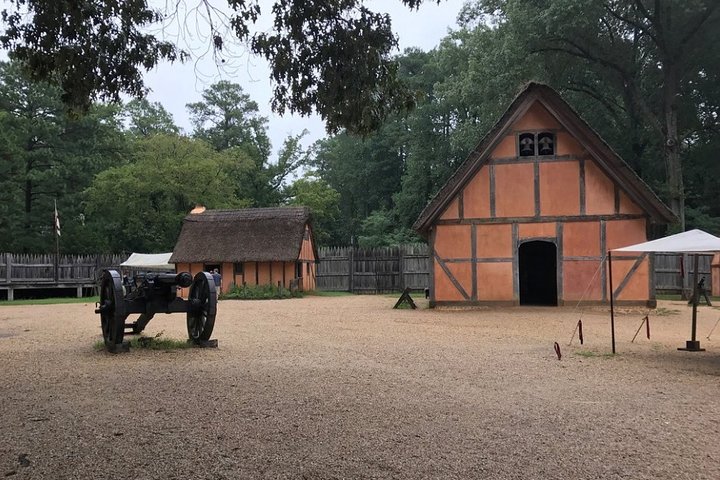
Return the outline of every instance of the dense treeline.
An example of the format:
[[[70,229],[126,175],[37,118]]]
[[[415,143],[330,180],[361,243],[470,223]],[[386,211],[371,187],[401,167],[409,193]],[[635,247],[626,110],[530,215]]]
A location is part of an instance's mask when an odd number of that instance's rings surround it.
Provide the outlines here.
[[[259,115],[257,105],[235,84],[222,81],[207,88],[200,102],[187,105],[194,129],[191,135],[182,134],[162,105],[136,99],[123,106],[95,104],[85,116],[69,115],[56,87],[27,80],[16,64],[4,63],[0,67],[0,147],[2,151],[0,201],[0,251],[25,252],[53,252],[55,244],[53,225],[55,201],[60,215],[61,251],[74,253],[136,251],[153,252],[172,250],[183,218],[197,203],[213,209],[287,204],[317,187],[317,182],[309,180],[290,189],[285,180],[305,162],[306,154],[301,148],[302,135],[287,138],[275,162],[270,162],[271,146],[267,134],[267,120]]]
[[[233,82],[220,82],[207,88],[200,101],[187,106],[194,131],[184,135],[161,105],[135,100],[122,107],[95,103],[86,116],[67,115],[57,87],[27,81],[15,64],[4,64],[0,70],[0,170],[0,250],[24,252],[53,250],[52,226],[53,202],[57,199],[62,221],[62,250],[70,252],[162,251],[172,249],[182,218],[197,202],[213,208],[302,204],[313,208],[317,239],[325,245],[356,243],[369,247],[418,240],[411,227],[421,210],[503,112],[525,81],[534,80],[551,84],[674,210],[682,220],[673,229],[699,227],[720,234],[720,118],[720,58],[712,47],[720,35],[720,10],[716,1],[664,2],[655,7],[639,1],[555,0],[543,3],[514,0],[469,1],[460,16],[460,27],[429,53],[410,49],[397,59],[399,80],[415,94],[415,107],[410,113],[390,115],[375,132],[364,137],[341,133],[320,141],[308,152],[301,148],[302,135],[288,138],[273,163],[266,119],[259,115],[258,106]]]
[[[363,139],[341,134],[320,143],[314,165],[319,176],[340,193],[340,226],[333,240],[344,244],[354,237],[364,245],[396,243],[413,236],[410,227],[427,202],[502,113],[522,85],[529,80],[545,82],[559,91],[591,126],[609,143],[676,213],[680,221],[670,229],[703,228],[720,234],[720,160],[720,58],[713,47],[720,38],[720,3],[712,0],[652,2],[635,1],[557,0],[536,3],[520,0],[479,0],[468,2],[460,16],[460,28],[431,52],[408,51],[399,59],[401,77],[415,87],[419,95],[417,108],[407,116],[388,119],[376,133]]]

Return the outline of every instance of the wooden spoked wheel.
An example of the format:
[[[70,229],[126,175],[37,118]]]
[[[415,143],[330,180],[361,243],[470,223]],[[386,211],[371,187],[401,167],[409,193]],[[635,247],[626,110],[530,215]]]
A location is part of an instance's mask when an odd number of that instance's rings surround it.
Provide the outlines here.
[[[187,329],[190,340],[197,343],[209,340],[213,330],[216,315],[217,303],[217,294],[213,278],[208,272],[200,272],[194,278],[189,291],[189,308],[187,314]]]
[[[124,324],[126,316],[124,311],[122,281],[118,272],[113,270],[105,270],[102,275],[100,289],[100,304],[98,309],[101,316],[101,325],[104,342],[107,347],[111,347],[122,343],[124,332]]]

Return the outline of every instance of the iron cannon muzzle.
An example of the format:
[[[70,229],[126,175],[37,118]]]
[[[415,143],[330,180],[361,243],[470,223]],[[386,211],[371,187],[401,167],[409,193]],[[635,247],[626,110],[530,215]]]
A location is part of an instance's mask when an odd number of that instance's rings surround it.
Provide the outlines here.
[[[186,288],[190,286],[193,282],[193,278],[191,274],[187,272],[181,272],[176,275],[176,284],[182,288]]]

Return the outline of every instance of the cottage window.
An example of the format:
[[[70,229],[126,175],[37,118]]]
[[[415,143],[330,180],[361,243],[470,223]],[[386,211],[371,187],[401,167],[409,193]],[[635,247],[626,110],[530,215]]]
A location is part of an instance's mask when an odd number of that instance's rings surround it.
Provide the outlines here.
[[[518,138],[518,148],[519,156],[523,157],[526,156],[535,156],[535,135],[532,133],[521,133]]]
[[[555,135],[551,132],[546,132],[534,133],[526,132],[518,135],[518,157],[537,156],[550,156],[555,155]]]
[[[234,275],[236,276],[240,276],[244,275],[244,264],[242,263],[234,263]]]
[[[554,134],[550,132],[542,132],[537,135],[537,141],[538,155],[555,155],[555,141]]]

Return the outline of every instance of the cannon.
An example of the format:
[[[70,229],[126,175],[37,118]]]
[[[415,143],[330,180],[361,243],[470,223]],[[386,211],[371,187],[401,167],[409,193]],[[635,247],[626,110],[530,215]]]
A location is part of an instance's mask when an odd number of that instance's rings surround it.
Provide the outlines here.
[[[100,300],[94,312],[100,315],[102,332],[105,345],[109,351],[117,351],[123,344],[123,338],[126,333],[133,334],[141,333],[156,313],[186,313],[188,335],[191,342],[200,346],[208,341],[213,331],[217,308],[217,297],[215,284],[211,275],[206,272],[200,272],[193,278],[190,273],[147,273],[134,276],[132,284],[124,286],[122,277],[117,270],[104,270],[100,278]],[[178,287],[190,287],[187,300],[177,296]],[[130,314],[141,314],[135,322],[125,323]]]

